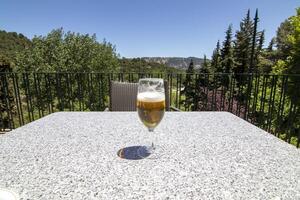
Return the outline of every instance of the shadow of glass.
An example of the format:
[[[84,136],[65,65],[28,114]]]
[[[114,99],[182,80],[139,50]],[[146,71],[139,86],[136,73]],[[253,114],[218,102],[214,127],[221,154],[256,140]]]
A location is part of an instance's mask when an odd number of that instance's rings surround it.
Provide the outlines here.
[[[141,150],[142,148],[143,150],[144,146],[129,146],[131,147],[126,147],[119,150],[118,150],[117,154],[120,158],[130,160],[138,160],[143,159],[149,156],[150,154],[145,151]]]

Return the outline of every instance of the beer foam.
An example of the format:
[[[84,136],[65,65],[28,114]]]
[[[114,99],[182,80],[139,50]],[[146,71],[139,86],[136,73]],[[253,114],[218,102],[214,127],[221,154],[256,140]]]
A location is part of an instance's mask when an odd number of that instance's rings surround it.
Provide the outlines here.
[[[165,99],[165,95],[163,93],[155,92],[144,92],[142,93],[138,93],[137,99],[140,101],[151,102],[157,102],[164,101]]]

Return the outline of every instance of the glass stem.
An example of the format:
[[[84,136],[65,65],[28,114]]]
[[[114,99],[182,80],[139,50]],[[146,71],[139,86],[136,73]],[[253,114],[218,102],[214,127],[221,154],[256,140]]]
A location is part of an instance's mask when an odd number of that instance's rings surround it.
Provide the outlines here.
[[[152,128],[148,128],[149,132],[149,133],[153,135],[154,129]],[[151,146],[154,151],[155,149],[154,141],[152,139]]]

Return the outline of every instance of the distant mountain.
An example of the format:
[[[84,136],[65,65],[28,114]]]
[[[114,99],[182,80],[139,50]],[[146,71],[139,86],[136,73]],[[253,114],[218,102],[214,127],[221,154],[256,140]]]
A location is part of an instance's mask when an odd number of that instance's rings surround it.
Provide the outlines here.
[[[186,57],[188,58],[182,57],[143,57],[140,59],[142,59],[148,62],[155,62],[160,64],[164,64],[170,67],[173,67],[179,69],[187,69],[190,63],[191,59],[192,59],[194,63],[194,67],[197,69],[201,68],[202,64],[203,64],[203,60],[202,58],[194,57]]]

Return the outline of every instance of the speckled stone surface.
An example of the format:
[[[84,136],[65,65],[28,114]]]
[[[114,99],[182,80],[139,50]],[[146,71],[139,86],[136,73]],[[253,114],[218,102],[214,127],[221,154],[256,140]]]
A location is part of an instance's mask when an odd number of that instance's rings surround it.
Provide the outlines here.
[[[98,112],[91,113],[67,112],[61,112],[49,115],[6,134],[0,136],[0,187],[9,188],[19,193],[22,199],[174,199],[291,199],[296,200],[300,199],[300,150],[282,141],[232,114],[225,112],[178,112],[166,113],[162,122],[155,131],[156,141],[165,148],[165,154],[157,159],[126,160],[117,156],[117,151],[122,148],[137,145],[143,145],[152,139],[140,121],[136,113]]]

